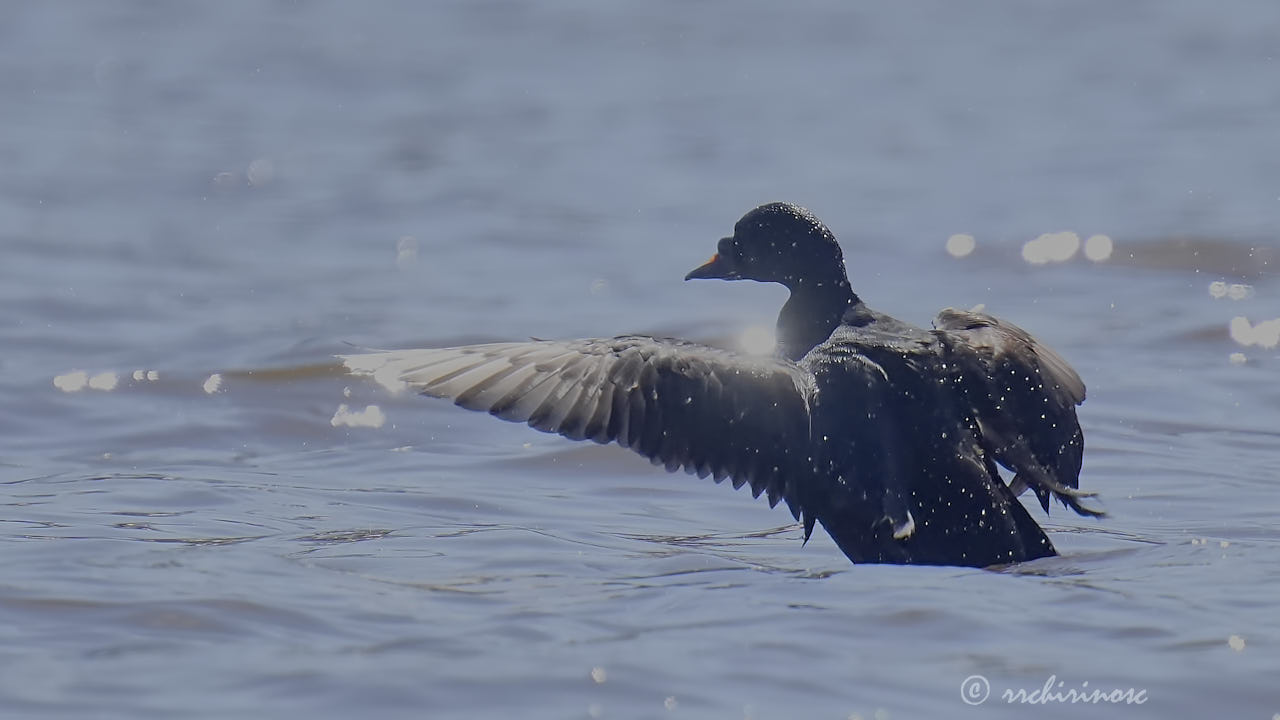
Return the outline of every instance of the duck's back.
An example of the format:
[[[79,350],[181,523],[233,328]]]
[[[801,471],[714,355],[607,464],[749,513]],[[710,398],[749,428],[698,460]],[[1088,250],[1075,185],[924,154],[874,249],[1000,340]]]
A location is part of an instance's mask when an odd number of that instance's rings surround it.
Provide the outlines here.
[[[814,373],[816,390],[813,411],[813,435],[823,454],[829,484],[828,512],[818,518],[844,551],[856,561],[931,564],[985,565],[1026,560],[1055,554],[1051,542],[1001,480],[989,454],[983,452],[970,406],[958,388],[959,378],[953,364],[946,363],[946,348],[929,332],[866,310],[862,316],[837,328],[826,342],[814,348],[801,362]]]

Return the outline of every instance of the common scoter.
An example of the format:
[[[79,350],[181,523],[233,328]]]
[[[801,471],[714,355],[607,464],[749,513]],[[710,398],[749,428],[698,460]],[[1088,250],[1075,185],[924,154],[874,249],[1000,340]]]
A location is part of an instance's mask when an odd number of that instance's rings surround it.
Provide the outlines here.
[[[1033,487],[1046,505],[1050,493],[1083,514],[1101,514],[1078,502],[1089,494],[1076,490],[1082,444],[1073,406],[1084,398],[1084,384],[1060,357],[1018,328],[981,313],[943,311],[933,331],[915,327],[868,309],[849,287],[839,246],[830,231],[807,210],[785,203],[771,203],[744,215],[710,261],[685,278],[749,279],[781,283],[792,291],[778,318],[778,356],[769,358],[745,355],[677,339],[629,335],[606,339],[497,343],[435,349],[415,349],[341,356],[348,369],[392,387],[405,387],[572,439],[618,443],[666,467],[751,487],[753,496],[766,495],[771,506],[783,500],[809,537],[819,522],[853,562],[981,566],[1023,561],[1056,554],[1052,544],[998,474],[997,461],[1015,472],[1014,488]]]
[[[1016,496],[1030,486],[1047,514],[1051,494],[1081,515],[1104,515],[1078,501],[1093,494],[1077,492],[1084,440],[1074,408],[1085,400],[1085,384],[1062,357],[1017,326],[981,312],[947,308],[935,317],[933,337],[947,347],[964,371],[964,388],[973,404],[986,446],[994,453],[998,462],[1016,473],[1011,485]],[[778,355],[797,361],[829,336],[839,324],[876,328],[882,332],[920,338],[921,329],[868,309],[852,290],[845,271],[841,250],[830,230],[809,211],[789,203],[770,203],[752,210],[736,224],[733,237],[722,239],[712,260],[687,274],[686,279],[749,279],[783,284],[792,293],[778,316],[776,332]],[[877,343],[873,341],[864,348],[874,356]]]

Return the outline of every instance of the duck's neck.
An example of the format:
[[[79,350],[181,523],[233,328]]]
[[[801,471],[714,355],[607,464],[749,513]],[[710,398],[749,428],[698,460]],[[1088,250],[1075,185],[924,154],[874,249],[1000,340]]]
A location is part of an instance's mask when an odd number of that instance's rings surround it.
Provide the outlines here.
[[[825,341],[840,323],[842,317],[850,307],[860,305],[861,301],[853,291],[847,279],[841,277],[832,281],[799,283],[791,287],[791,295],[779,313],[776,330],[777,349],[780,354],[792,360],[798,360],[814,347]]]

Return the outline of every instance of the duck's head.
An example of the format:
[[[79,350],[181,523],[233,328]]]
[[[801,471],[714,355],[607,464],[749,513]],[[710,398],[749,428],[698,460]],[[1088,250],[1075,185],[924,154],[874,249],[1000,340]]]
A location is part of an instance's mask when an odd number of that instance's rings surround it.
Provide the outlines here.
[[[684,279],[702,279],[749,280],[780,283],[792,290],[810,284],[846,282],[841,249],[830,230],[808,210],[790,203],[774,202],[752,209],[736,223],[733,236],[720,239],[717,253],[706,263],[688,273]]]

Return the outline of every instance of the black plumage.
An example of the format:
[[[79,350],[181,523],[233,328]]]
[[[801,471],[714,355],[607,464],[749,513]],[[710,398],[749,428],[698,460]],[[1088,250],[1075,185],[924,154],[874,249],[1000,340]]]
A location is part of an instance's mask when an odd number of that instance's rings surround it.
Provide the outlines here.
[[[940,329],[922,330],[867,309],[849,288],[839,247],[827,229],[805,210],[778,202],[747,213],[713,259],[688,276],[783,282],[793,293],[779,316],[779,357],[754,357],[675,339],[629,336],[606,339],[504,343],[343,356],[350,370],[478,410],[570,438],[619,443],[665,467],[750,486],[754,496],[785,503],[809,535],[819,522],[852,561],[984,566],[1054,555],[1053,545],[997,473],[996,460],[1016,471],[1020,483],[1057,495],[1078,509],[1079,442],[1062,441],[1076,425],[1073,399],[1084,387],[1057,354],[1045,353],[1033,368],[1039,381],[1048,375],[1057,385],[1040,382],[1039,390],[992,395],[996,386],[1013,387],[1011,376],[1029,371],[1024,347],[1010,345],[1004,337],[1027,338],[1031,351],[1041,348],[1022,331],[984,316],[944,312]],[[1046,435],[1046,421],[1029,417],[1041,399],[1057,408],[1065,397],[1068,408],[1052,418],[1060,425]]]
[[[960,366],[965,381],[960,385],[972,405],[987,448],[1000,463],[1016,473],[1011,485],[1016,495],[1032,487],[1047,513],[1051,494],[1081,515],[1104,515],[1079,501],[1094,494],[1077,491],[1083,451],[1083,436],[1074,408],[1085,400],[1085,386],[1078,375],[1061,356],[1017,326],[976,310],[964,311],[947,308],[935,317],[933,336],[946,347],[952,363]],[[848,340],[873,354],[885,337],[918,335],[923,330],[868,309],[850,287],[839,246],[830,230],[807,210],[788,203],[770,203],[748,213],[735,226],[734,236],[722,239],[715,258],[688,274],[686,278],[750,279],[784,284],[792,293],[777,318],[778,354],[797,361],[827,338],[842,323],[867,330]],[[940,367],[926,371],[938,375]]]

